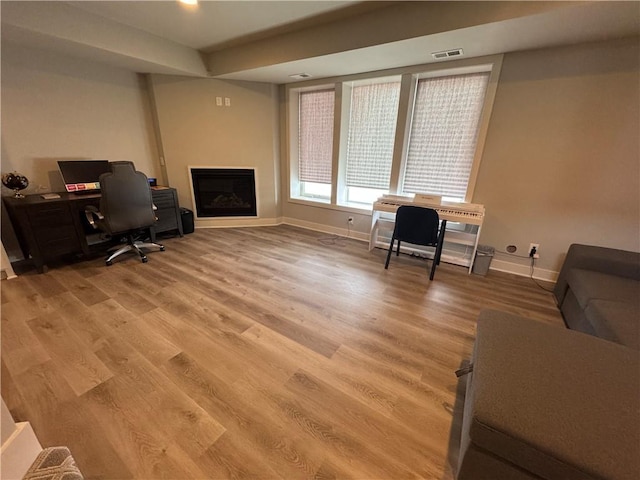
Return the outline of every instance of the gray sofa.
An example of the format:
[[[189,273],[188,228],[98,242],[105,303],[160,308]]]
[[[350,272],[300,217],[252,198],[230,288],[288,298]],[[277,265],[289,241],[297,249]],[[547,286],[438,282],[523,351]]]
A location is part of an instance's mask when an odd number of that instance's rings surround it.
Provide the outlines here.
[[[467,378],[457,480],[593,480],[597,479],[634,480],[640,477],[640,351],[576,331],[497,311],[483,311],[479,317],[472,361],[473,369]]]
[[[569,249],[554,289],[555,298],[568,328],[593,335],[640,350],[640,253],[586,245],[572,244]]]
[[[479,317],[472,361],[473,371],[468,375],[457,480],[523,480],[527,479],[590,480],[598,479],[627,480],[640,478],[640,253],[576,244],[570,246],[554,290],[554,295],[568,329],[549,325],[503,312],[483,311]]]

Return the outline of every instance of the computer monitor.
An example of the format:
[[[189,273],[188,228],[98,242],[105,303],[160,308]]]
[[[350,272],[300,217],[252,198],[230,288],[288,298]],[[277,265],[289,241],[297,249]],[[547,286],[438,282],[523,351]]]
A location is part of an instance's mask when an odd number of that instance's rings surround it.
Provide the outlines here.
[[[74,160],[72,161],[58,161],[59,169],[65,185],[66,191],[71,193],[96,192],[100,190],[99,178],[101,174],[110,172],[109,160]]]

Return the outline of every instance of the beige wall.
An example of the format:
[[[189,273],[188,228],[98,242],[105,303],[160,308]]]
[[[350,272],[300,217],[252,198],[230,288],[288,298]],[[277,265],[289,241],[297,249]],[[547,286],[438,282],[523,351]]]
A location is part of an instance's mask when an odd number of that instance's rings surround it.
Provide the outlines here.
[[[220,226],[274,223],[280,215],[278,202],[279,194],[279,171],[277,101],[277,89],[273,85],[261,83],[224,81],[188,77],[152,75],[152,82],[160,135],[167,169],[169,184],[178,189],[181,206],[193,209],[188,166],[237,167],[256,168],[258,220],[248,218],[240,220],[225,219],[197,220],[197,226]],[[232,103],[229,107],[216,105],[216,97],[229,98]]]
[[[524,256],[531,242],[542,245],[535,275],[551,279],[559,269],[569,244],[579,242],[640,251],[640,197],[639,96],[640,88],[638,39],[636,39],[506,54],[504,60],[476,187],[472,202],[485,204],[487,214],[480,241],[503,251],[507,244],[515,244]],[[322,209],[289,202],[284,188],[282,198],[284,219],[296,223],[314,222],[327,231],[345,231],[345,218],[352,213],[345,209]],[[528,259],[497,253],[492,266],[528,275]],[[368,232],[370,217],[355,214],[355,235],[362,237]],[[282,154],[282,184],[287,185],[286,155]],[[284,146],[287,130],[283,127],[281,134]]]
[[[558,271],[570,243],[584,243],[640,251],[640,84],[638,39],[509,54],[505,56],[473,202],[486,204],[487,217],[480,241],[504,250],[507,244],[516,244],[524,255],[530,242],[541,243],[539,268]],[[500,260],[518,261],[506,255],[497,255]]]
[[[100,159],[133,161],[138,169],[150,176],[156,176],[159,172],[148,98],[142,81],[137,74],[95,63],[57,55],[39,50],[24,48],[2,42],[2,173],[17,170],[30,180],[29,193],[64,189],[55,161],[62,159]]]

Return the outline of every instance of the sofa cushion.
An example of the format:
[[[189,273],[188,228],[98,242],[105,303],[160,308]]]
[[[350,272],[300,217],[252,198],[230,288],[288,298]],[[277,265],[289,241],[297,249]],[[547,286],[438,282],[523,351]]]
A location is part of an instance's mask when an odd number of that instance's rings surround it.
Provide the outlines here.
[[[607,300],[594,299],[590,301],[585,311],[585,315],[598,337],[628,346],[636,350],[640,350],[640,299],[636,299],[633,303],[625,303]]]
[[[635,303],[640,296],[640,282],[634,279],[616,276],[590,270],[576,269],[572,269],[568,275],[568,281],[569,287],[575,295],[581,307],[585,309],[591,299],[600,299],[631,303]]]
[[[561,312],[566,326],[570,329],[596,336],[597,335],[590,322],[586,318],[583,308],[579,304],[572,290],[569,290],[566,295],[561,306]]]
[[[621,277],[631,278],[640,281],[640,253],[590,245],[572,244],[569,248],[557,280],[554,290],[554,294],[559,305],[563,303],[568,287],[567,281],[568,273],[575,268],[581,268],[586,270],[597,271]]]
[[[640,428],[638,422],[640,414],[640,359],[637,351],[599,338],[501,312],[483,311],[478,320],[471,391],[467,392],[465,415],[471,417],[468,433],[472,443],[483,449],[543,478],[582,479],[604,478],[618,480],[635,479],[640,467]]]

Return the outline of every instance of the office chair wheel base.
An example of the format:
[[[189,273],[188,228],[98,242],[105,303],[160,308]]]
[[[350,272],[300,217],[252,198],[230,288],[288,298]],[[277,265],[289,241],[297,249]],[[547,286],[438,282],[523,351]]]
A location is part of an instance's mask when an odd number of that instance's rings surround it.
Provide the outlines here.
[[[148,258],[146,256],[142,256],[144,257],[141,257],[142,263],[146,263],[148,262]]]
[[[113,265],[113,262],[111,261],[107,261],[105,262],[107,266],[109,266]]]

